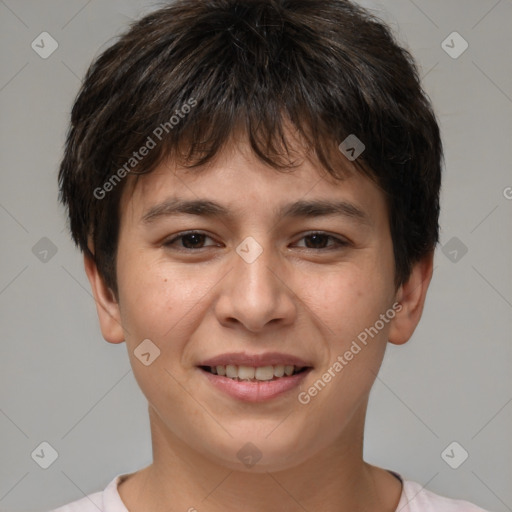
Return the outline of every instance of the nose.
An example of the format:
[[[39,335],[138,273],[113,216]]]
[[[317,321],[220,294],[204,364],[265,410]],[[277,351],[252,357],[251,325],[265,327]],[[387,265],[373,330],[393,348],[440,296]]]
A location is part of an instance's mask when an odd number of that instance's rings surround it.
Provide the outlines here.
[[[253,261],[247,260],[233,250],[232,269],[221,282],[220,295],[215,307],[217,317],[222,324],[229,327],[239,325],[254,333],[261,332],[271,325],[275,327],[288,325],[294,321],[297,313],[297,302],[289,272],[286,272],[284,263],[278,261],[278,257],[272,254],[271,249],[265,247],[262,253]]]

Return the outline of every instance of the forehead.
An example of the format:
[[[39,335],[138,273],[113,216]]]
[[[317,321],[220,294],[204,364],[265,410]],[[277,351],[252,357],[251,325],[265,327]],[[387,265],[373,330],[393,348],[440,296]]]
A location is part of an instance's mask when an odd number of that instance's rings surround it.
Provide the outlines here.
[[[339,200],[367,215],[368,220],[385,214],[385,199],[382,191],[349,161],[339,156],[340,166],[339,179],[333,176],[318,163],[297,153],[293,167],[285,169],[276,169],[266,164],[253,153],[248,144],[239,142],[231,145],[216,155],[207,165],[190,169],[182,167],[170,158],[166,159],[150,173],[135,177],[131,175],[122,196],[121,207],[121,218],[128,217],[134,222],[139,222],[161,203],[185,199],[189,201],[209,199],[223,206],[222,214],[253,217],[257,209],[259,215],[275,216],[293,201],[332,201]]]

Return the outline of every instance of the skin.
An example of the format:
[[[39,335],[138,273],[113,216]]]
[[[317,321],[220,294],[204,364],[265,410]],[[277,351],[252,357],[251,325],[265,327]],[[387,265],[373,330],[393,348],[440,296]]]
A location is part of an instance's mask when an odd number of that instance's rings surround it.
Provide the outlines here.
[[[352,171],[354,166],[340,154],[340,162],[349,172],[348,178],[337,182],[312,161],[304,158],[292,172],[280,173],[258,160],[242,140],[225,148],[207,168],[189,171],[167,161],[123,191],[117,267],[118,298],[106,286],[93,261],[85,256],[85,267],[95,298],[103,336],[109,343],[126,343],[135,378],[148,401],[154,463],[123,480],[118,491],[129,512],[182,510],[309,511],[394,511],[400,499],[401,483],[388,472],[365,462],[362,457],[364,424],[369,393],[383,358],[387,342],[402,344],[410,338],[420,318],[432,271],[432,253],[415,265],[408,280],[397,289],[394,283],[394,257],[387,210],[382,191],[365,177]],[[243,403],[212,387],[196,365],[208,358],[227,352],[261,353],[275,351],[296,355],[311,363],[313,369],[299,388],[262,403]],[[296,396],[317,381],[365,328],[372,326],[398,300],[402,310],[307,404],[300,403]],[[304,199],[341,199],[354,204],[367,215],[367,224],[342,215],[311,218],[277,218],[272,212],[280,205]],[[230,216],[222,219],[187,215],[162,217],[150,224],[141,221],[148,209],[164,200],[177,197],[185,199],[210,199],[230,209]],[[146,367],[134,356],[134,349],[146,338],[159,347],[161,355]],[[250,265],[234,250],[249,235],[262,246],[263,253]],[[249,441],[263,454],[260,460],[248,469],[236,454]],[[187,230],[199,230],[209,237],[175,241],[173,247],[163,244]],[[307,237],[314,230],[348,241],[346,245],[333,249],[334,239]]]

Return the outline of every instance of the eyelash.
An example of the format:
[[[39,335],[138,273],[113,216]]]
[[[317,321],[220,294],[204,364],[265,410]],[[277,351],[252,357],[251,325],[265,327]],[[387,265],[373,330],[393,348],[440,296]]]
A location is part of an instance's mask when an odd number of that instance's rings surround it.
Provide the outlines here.
[[[313,251],[327,251],[340,249],[349,245],[349,242],[320,231],[314,231],[303,235],[300,240],[313,236],[318,235],[325,237],[334,241],[334,246],[323,248],[314,248],[302,247],[302,249]],[[177,241],[191,235],[202,235],[212,240],[214,239],[205,233],[198,231],[188,231],[180,234],[168,241],[162,244],[166,247],[173,248],[173,244]],[[202,247],[194,249],[182,247],[178,248],[174,247],[177,251],[192,252],[197,252],[203,249],[207,249],[209,247],[213,247],[213,245],[205,247]]]

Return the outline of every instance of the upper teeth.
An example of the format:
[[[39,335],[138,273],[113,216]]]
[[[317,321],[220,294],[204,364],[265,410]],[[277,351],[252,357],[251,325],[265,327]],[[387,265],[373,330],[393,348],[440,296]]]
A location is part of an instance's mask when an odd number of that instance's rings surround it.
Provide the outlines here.
[[[262,381],[271,380],[275,377],[291,376],[296,371],[301,368],[293,365],[280,365],[256,367],[229,365],[221,365],[210,367],[212,373],[235,379],[237,378],[245,380],[255,379]]]

